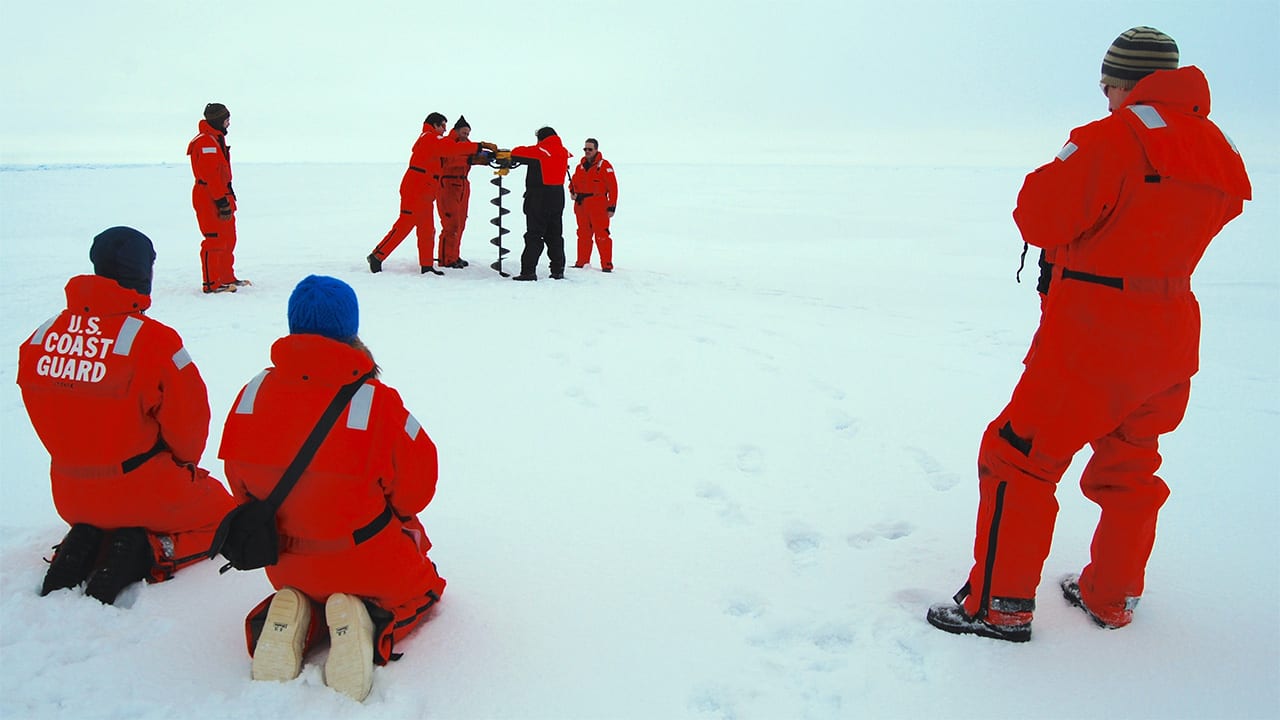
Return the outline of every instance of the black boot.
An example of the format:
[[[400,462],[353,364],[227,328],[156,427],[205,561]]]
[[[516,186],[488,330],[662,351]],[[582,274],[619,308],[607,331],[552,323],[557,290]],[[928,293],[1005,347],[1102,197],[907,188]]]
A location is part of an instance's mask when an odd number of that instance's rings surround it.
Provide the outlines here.
[[[87,578],[98,555],[104,535],[102,530],[94,526],[86,524],[77,524],[72,526],[60,544],[56,546],[54,557],[45,576],[40,596],[45,596],[56,590],[76,587]]]
[[[112,604],[120,592],[130,584],[145,579],[149,574],[154,562],[147,531],[141,527],[117,529],[113,534],[103,565],[90,577],[85,593],[105,604]]]
[[[366,259],[367,259],[371,273],[377,273],[382,271],[382,261],[376,255],[371,253]]]

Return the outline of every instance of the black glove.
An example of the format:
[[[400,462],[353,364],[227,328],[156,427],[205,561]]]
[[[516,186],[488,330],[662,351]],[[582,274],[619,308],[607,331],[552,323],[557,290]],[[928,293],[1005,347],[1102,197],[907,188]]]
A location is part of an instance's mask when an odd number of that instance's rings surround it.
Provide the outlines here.
[[[224,221],[229,220],[233,217],[230,201],[226,196],[215,201],[215,204],[219,219]]]

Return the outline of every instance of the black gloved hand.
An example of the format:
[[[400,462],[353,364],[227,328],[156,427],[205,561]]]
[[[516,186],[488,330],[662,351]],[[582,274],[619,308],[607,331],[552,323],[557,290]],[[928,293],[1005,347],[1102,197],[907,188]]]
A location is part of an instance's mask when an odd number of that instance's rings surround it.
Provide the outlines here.
[[[233,213],[231,207],[230,201],[226,196],[215,201],[215,204],[219,219],[224,221],[232,219]]]

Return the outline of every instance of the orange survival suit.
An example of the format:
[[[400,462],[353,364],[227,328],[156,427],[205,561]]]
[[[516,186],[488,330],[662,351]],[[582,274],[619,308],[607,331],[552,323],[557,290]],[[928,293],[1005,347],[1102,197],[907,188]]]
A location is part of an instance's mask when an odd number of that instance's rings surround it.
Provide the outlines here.
[[[438,206],[441,223],[439,265],[450,266],[457,264],[460,259],[460,242],[466,226],[471,188],[468,176],[472,166],[487,162],[474,154],[465,156],[445,156],[440,159]],[[456,129],[450,131],[448,138],[451,142],[458,142]]]
[[[20,348],[17,380],[32,424],[51,457],[50,475],[54,505],[67,524],[86,523],[106,530],[140,526],[147,531],[155,560],[149,581],[167,580],[176,570],[204,558],[220,520],[234,505],[225,488],[197,465],[206,445],[210,415],[206,386],[176,331],[144,314],[152,299],[103,276],[84,275],[71,278],[66,287],[67,309],[38,328]]]
[[[234,270],[234,252],[236,244],[236,227],[235,222],[236,198],[233,190],[229,147],[226,143],[224,132],[201,119],[197,136],[190,141],[187,150],[194,178],[192,193],[192,203],[203,238],[200,256],[204,292],[209,293],[220,287],[237,283]],[[227,218],[219,217],[220,207]]]
[[[434,206],[440,186],[438,176],[442,159],[476,155],[481,148],[478,142],[458,142],[446,134],[441,134],[431,125],[424,122],[423,130],[412,149],[410,161],[400,186],[400,215],[389,231],[373,250],[372,255],[379,261],[385,260],[407,236],[411,230],[416,229],[419,265],[423,268],[431,268],[434,259],[435,243]]]
[[[569,190],[575,198],[575,216],[577,223],[577,251],[576,266],[583,266],[590,263],[593,239],[599,251],[602,270],[612,270],[612,241],[609,229],[611,215],[616,209],[618,193],[617,179],[612,166],[597,150],[594,163],[585,158],[577,165],[570,181]]]
[[[957,599],[969,615],[983,619],[991,611],[1029,620],[1056,518],[1055,487],[1076,452],[1088,442],[1094,453],[1080,480],[1084,492],[1102,511],[1079,587],[1086,605],[1105,621],[1124,625],[1143,589],[1145,569],[1154,541],[1157,513],[1170,491],[1159,476],[1158,436],[1179,426],[1189,398],[1190,378],[1198,369],[1200,315],[1189,279],[1211,239],[1241,211],[1252,191],[1241,158],[1224,134],[1207,118],[1211,102],[1206,79],[1196,66],[1151,73],[1135,85],[1123,106],[1109,116],[1074,130],[1058,157],[1027,176],[1013,216],[1027,243],[1049,250],[1054,273],[1034,345],[1009,403],[984,433],[978,457],[980,494],[973,568]]]
[[[426,554],[431,545],[416,514],[425,508],[435,493],[438,467],[435,445],[392,388],[372,378],[359,389],[280,508],[277,523],[281,538],[279,562],[265,569],[273,588],[293,587],[321,606],[332,593],[353,594],[374,605],[369,611],[376,627],[375,660],[381,665],[394,658],[393,644],[411,631],[440,597],[446,584]],[[273,364],[243,387],[226,419],[220,451],[231,488],[238,502],[268,496],[339,388],[373,369],[371,356],[341,342],[317,335],[293,334],[277,340],[270,351]],[[270,601],[268,596],[246,619],[247,644],[251,655]],[[315,611],[308,639],[322,623],[323,612]]]

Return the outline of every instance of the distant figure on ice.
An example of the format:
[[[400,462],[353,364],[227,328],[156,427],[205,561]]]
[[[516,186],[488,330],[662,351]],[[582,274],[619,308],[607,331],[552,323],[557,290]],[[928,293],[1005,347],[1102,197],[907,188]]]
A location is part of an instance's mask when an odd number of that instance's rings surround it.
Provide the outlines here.
[[[210,102],[205,108],[197,136],[190,142],[187,150],[194,178],[192,201],[200,230],[203,235],[200,254],[204,293],[235,292],[239,287],[252,284],[247,280],[238,279],[234,270],[234,252],[237,242],[235,221],[236,197],[233,189],[229,147],[224,139],[229,130],[230,113],[224,104]]]
[[[272,365],[243,387],[226,419],[220,452],[233,493],[239,502],[268,496],[340,388],[366,376],[280,508],[276,521],[281,540],[278,564],[266,566],[267,577],[277,592],[257,605],[245,619],[253,679],[287,681],[297,676],[317,629],[327,622],[331,644],[324,672],[327,686],[362,701],[371,690],[373,665],[396,659],[395,644],[416,627],[440,598],[446,584],[427,555],[431,545],[417,516],[436,493],[437,451],[433,441],[405,407],[398,392],[377,379],[379,368],[358,335],[359,314],[356,294],[346,283],[331,277],[311,275],[298,283],[288,302],[289,333],[271,346]]]
[[[223,486],[197,465],[206,445],[210,415],[206,386],[176,331],[144,314],[149,306],[155,253],[150,239],[131,227],[112,227],[95,236],[89,254],[96,274],[71,277],[66,286],[67,309],[38,328],[20,347],[18,381],[31,422],[51,457],[50,475],[54,506],[71,528],[55,552],[43,582],[41,595],[87,582],[85,594],[111,605],[126,586],[143,579],[158,583],[205,556],[220,520],[235,505]]]
[[[1108,49],[1102,64],[1102,89],[1111,115],[1076,129],[1055,159],[1026,177],[1013,215],[1026,242],[1052,252],[1053,269],[1041,322],[1022,375],[1007,406],[987,428],[978,451],[979,499],[973,567],[953,602],[930,607],[926,619],[944,631],[1020,642],[1030,639],[1036,591],[1049,550],[1057,511],[1055,487],[1077,451],[1089,443],[1094,453],[1080,480],[1084,494],[1102,508],[1087,566],[1059,582],[1065,598],[1104,629],[1126,626],[1143,591],[1145,568],[1154,543],[1157,515],[1170,490],[1155,473],[1159,466],[1158,437],[1177,428],[1187,407],[1191,376],[1198,370],[1199,310],[1189,279],[1211,239],[1241,211],[1252,190],[1240,155],[1208,117],[1211,95],[1204,74],[1194,66],[1178,68],[1178,49],[1172,38],[1148,26],[1123,32]]]
[[[498,146],[487,142],[458,142],[446,135],[447,119],[442,113],[432,112],[425,118],[422,130],[412,149],[408,167],[404,174],[400,187],[400,214],[390,230],[366,258],[372,273],[381,272],[383,262],[408,235],[411,230],[416,230],[420,273],[444,274],[433,269],[435,237],[434,215],[437,196],[440,188],[439,177],[442,159],[452,157],[464,157],[476,155],[483,149],[496,152]]]
[[[465,229],[469,207],[470,189],[469,173],[473,165],[486,164],[493,155],[486,150],[478,154],[462,156],[446,156],[441,158],[439,171],[438,210],[441,222],[439,264],[443,267],[459,269],[467,267],[470,263],[460,258],[460,242]],[[459,117],[448,137],[451,141],[469,144],[470,125],[463,115]]]
[[[536,132],[537,145],[514,147],[509,154],[528,165],[523,206],[526,222],[525,245],[521,258],[521,272],[511,279],[521,281],[535,281],[537,265],[545,246],[550,264],[550,277],[562,280],[566,263],[563,232],[563,213],[565,202],[564,184],[568,173],[568,161],[571,157],[553,128],[544,126]]]
[[[574,268],[582,268],[590,263],[593,243],[598,247],[602,272],[611,272],[613,268],[610,223],[617,207],[618,187],[613,165],[598,152],[598,141],[594,138],[587,138],[583,147],[584,157],[576,167],[569,186],[571,196],[575,203],[575,216],[577,224],[577,255]]]

